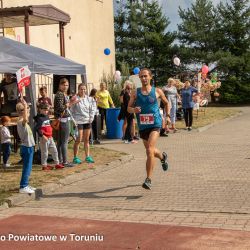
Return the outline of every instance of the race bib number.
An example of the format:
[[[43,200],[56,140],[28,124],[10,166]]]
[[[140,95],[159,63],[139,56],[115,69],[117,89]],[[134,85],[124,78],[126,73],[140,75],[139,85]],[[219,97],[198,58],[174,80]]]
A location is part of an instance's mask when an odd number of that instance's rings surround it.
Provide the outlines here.
[[[141,114],[139,115],[140,119],[140,123],[141,125],[145,125],[154,124],[154,115],[152,114]]]

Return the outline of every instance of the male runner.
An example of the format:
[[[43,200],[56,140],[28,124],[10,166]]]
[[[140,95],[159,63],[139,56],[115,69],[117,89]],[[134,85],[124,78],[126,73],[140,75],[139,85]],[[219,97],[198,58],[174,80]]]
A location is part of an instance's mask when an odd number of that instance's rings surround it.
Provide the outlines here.
[[[156,147],[156,142],[159,136],[162,125],[162,120],[157,99],[160,98],[164,104],[166,112],[167,119],[169,122],[169,111],[170,109],[169,104],[162,90],[158,88],[153,87],[150,83],[152,78],[152,73],[150,69],[144,68],[138,73],[142,83],[142,88],[137,88],[131,95],[130,100],[128,106],[128,113],[136,113],[140,136],[143,140],[144,145],[146,150],[147,159],[146,163],[146,167],[147,177],[142,185],[143,188],[147,189],[151,189],[151,179],[155,162],[155,157],[161,160],[162,167],[165,172],[168,168],[167,155],[165,152],[161,153]]]

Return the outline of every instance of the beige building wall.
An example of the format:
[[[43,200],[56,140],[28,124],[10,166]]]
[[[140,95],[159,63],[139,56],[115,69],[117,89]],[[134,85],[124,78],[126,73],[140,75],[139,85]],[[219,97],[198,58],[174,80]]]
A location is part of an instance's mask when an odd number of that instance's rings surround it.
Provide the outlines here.
[[[71,16],[71,22],[65,26],[65,47],[66,57],[76,62],[86,65],[87,77],[88,83],[93,83],[97,88],[103,73],[110,73],[111,69],[115,70],[115,56],[114,33],[114,25],[113,4],[113,0],[77,0],[73,1],[69,0],[3,0],[4,7],[10,7],[34,5],[50,4],[65,12]],[[44,26],[30,27],[30,44],[39,47],[60,55],[59,29],[59,25],[48,25]],[[24,42],[24,28],[15,28],[15,39]],[[105,48],[109,48],[111,50],[111,54],[107,56],[103,53]]]

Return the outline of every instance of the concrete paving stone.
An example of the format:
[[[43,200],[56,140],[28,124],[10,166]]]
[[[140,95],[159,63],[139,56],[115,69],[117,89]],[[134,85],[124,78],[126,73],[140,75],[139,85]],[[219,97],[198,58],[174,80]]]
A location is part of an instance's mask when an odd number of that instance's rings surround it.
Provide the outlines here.
[[[162,171],[159,161],[157,161],[152,180],[153,186],[151,191],[142,190],[141,185],[145,178],[145,152],[141,141],[132,147],[128,147],[123,144],[116,144],[111,140],[106,141],[103,147],[128,153],[133,158],[131,162],[123,161],[112,163],[101,169],[88,170],[80,177],[75,177],[78,182],[74,183],[73,177],[68,177],[72,184],[44,190],[44,196],[38,201],[30,201],[7,210],[0,211],[0,218],[5,215],[10,216],[14,214],[50,214],[67,217],[118,220],[158,223],[170,223],[170,225],[189,224],[201,224],[201,227],[230,228],[247,231],[250,226],[250,180],[249,161],[245,158],[250,157],[250,135],[249,131],[250,125],[250,107],[245,107],[242,115],[227,122],[222,122],[200,133],[182,131],[167,138],[160,138],[158,142],[159,149],[168,151],[170,167],[166,173]]]

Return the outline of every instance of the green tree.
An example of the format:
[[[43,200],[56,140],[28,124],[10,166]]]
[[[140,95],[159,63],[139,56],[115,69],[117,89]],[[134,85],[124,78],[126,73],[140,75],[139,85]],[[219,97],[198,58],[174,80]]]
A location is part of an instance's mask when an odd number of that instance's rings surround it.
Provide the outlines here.
[[[235,103],[240,102],[250,102],[250,63],[250,11],[249,0],[231,0],[231,3],[221,4],[218,5],[218,14],[217,37],[217,44],[224,53],[218,61],[218,69],[223,73],[224,79],[224,83],[222,87],[222,100],[226,102],[231,102]]]
[[[180,42],[183,46],[182,52],[185,56],[183,61],[187,63],[204,62],[209,63],[214,60],[210,57],[217,49],[216,44],[214,38],[216,23],[216,12],[212,3],[210,0],[196,0],[196,2],[190,6],[192,7],[186,10],[179,7],[179,15],[181,19],[182,23],[178,25],[178,37]]]
[[[184,10],[179,7],[179,14],[183,22],[178,26],[179,30],[178,36],[181,42],[180,51],[182,57],[182,61],[188,64],[198,62],[203,62],[217,65],[216,70],[218,71],[223,84],[221,90],[221,100],[225,102],[237,103],[238,102],[250,102],[250,97],[249,93],[250,87],[250,75],[249,66],[250,54],[249,50],[250,40],[249,36],[250,30],[250,17],[249,0],[233,0],[229,3],[221,3],[215,8],[210,0],[196,0],[190,9]]]
[[[162,10],[157,1],[151,1],[143,0],[145,1],[136,0],[127,2],[125,5],[121,5],[115,17],[116,52],[117,67],[120,67],[123,62],[127,62],[131,70],[135,67],[148,67],[152,69],[154,73],[156,82],[158,82],[166,78],[169,73],[172,66],[172,44],[175,38],[175,33],[167,32],[166,30],[169,24],[169,20],[162,14]]]

